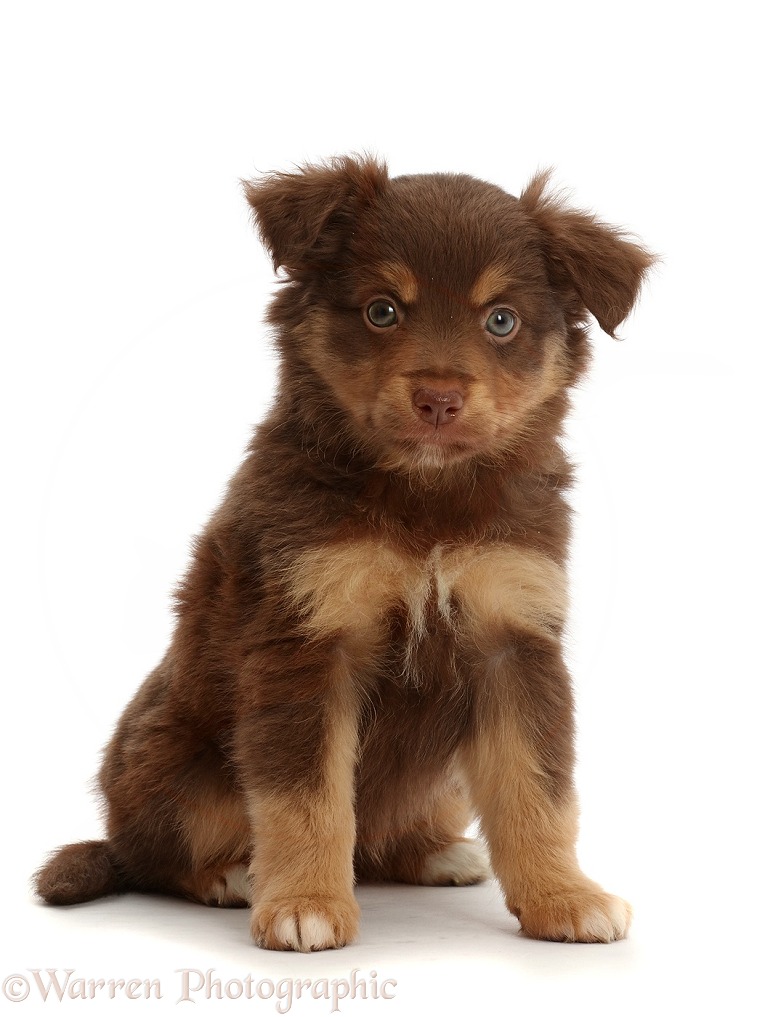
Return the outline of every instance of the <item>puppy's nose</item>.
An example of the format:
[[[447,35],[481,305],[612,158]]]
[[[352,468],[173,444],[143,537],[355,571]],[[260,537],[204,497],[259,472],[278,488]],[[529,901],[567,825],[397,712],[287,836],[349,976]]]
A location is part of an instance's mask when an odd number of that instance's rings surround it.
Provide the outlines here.
[[[451,423],[461,409],[464,401],[461,393],[455,390],[449,391],[443,391],[427,388],[420,388],[413,394],[413,404],[420,418],[435,427]]]

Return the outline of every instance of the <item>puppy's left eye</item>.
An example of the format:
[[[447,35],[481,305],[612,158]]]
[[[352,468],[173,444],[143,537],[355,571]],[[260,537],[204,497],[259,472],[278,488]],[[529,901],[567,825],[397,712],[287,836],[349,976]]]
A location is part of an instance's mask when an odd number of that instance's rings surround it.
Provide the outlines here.
[[[489,316],[486,321],[486,330],[495,337],[499,339],[505,339],[512,338],[516,333],[520,325],[520,321],[514,313],[506,308],[496,308]]]
[[[372,302],[367,306],[366,313],[367,319],[370,324],[378,328],[387,328],[397,323],[398,319],[397,312],[395,308],[391,302],[385,299],[380,299]]]

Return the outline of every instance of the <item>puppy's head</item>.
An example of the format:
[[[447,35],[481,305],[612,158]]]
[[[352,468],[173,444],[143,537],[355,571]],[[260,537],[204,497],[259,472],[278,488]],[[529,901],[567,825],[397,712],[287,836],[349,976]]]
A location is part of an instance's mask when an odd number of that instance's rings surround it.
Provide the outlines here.
[[[288,379],[309,405],[297,409],[310,416],[332,406],[351,442],[381,468],[403,472],[440,470],[465,459],[500,461],[555,435],[566,408],[566,389],[576,380],[587,359],[586,324],[591,313],[611,336],[632,308],[652,256],[616,230],[546,194],[547,175],[538,175],[518,198],[470,176],[438,174],[389,178],[384,166],[370,159],[338,158],[324,165],[244,183],[258,229],[277,267],[285,270],[288,284],[275,301],[271,312]]]

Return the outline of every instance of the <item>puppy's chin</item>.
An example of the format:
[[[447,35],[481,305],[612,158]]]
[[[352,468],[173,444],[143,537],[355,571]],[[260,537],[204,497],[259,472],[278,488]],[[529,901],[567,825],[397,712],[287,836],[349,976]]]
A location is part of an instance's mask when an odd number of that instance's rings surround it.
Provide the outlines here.
[[[477,457],[482,451],[477,444],[458,435],[450,435],[439,432],[429,433],[429,429],[427,434],[396,437],[383,451],[379,458],[378,467],[382,470],[416,478],[420,482],[430,485],[439,481],[453,468],[470,461]]]
[[[464,457],[460,455],[451,455],[448,450],[430,446],[410,445],[406,443],[403,447],[390,450],[384,454],[377,464],[379,468],[385,472],[394,473],[411,478],[426,486],[431,486],[440,481],[454,463],[461,461]]]

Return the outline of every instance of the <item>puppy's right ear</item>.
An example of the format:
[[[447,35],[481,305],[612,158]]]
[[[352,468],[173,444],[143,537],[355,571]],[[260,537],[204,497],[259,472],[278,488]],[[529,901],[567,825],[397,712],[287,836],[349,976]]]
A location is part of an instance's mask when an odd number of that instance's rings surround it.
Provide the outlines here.
[[[247,200],[252,207],[254,220],[262,240],[272,256],[275,270],[282,266],[291,274],[305,268],[321,267],[335,259],[339,252],[346,233],[351,227],[358,212],[384,189],[388,179],[386,166],[371,158],[335,157],[322,165],[300,167],[298,173],[276,173],[260,179],[242,182]]]

